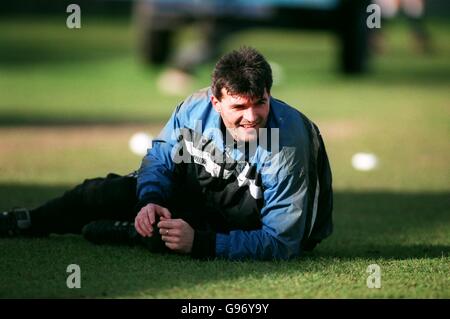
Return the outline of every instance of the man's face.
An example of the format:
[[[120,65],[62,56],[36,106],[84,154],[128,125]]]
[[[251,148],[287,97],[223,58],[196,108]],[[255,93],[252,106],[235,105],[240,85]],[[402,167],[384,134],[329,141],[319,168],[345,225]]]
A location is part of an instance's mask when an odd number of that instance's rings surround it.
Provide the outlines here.
[[[225,126],[236,141],[241,141],[246,142],[255,140],[257,138],[258,130],[266,125],[270,107],[270,96],[266,90],[264,92],[264,96],[257,98],[253,98],[248,96],[236,95],[230,95],[225,88],[222,88],[222,97],[220,101],[215,97],[212,97],[212,103],[216,111],[220,114]]]

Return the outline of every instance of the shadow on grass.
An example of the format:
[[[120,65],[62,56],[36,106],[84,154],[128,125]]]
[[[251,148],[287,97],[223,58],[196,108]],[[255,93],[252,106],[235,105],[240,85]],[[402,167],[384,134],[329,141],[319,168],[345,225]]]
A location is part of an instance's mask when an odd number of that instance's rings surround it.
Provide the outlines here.
[[[102,46],[92,44],[91,47],[81,48],[75,42],[66,46],[61,46],[56,39],[55,43],[51,43],[45,46],[38,41],[34,42],[18,41],[6,41],[5,50],[0,50],[0,67],[8,69],[38,66],[41,67],[48,65],[61,65],[66,64],[71,67],[76,63],[85,62],[89,62],[97,60],[102,61],[118,57],[129,56],[131,49]]]
[[[335,192],[334,215],[334,232],[332,236],[318,245],[318,254],[312,253],[306,255],[311,256],[318,255],[322,256],[329,255],[335,257],[363,257],[376,256],[388,258],[403,257],[414,258],[431,257],[440,257],[443,250],[448,252],[448,246],[430,245],[430,239],[445,239],[450,225],[450,193],[446,192],[436,193],[404,193],[382,192],[350,192]],[[34,185],[0,184],[0,210],[4,210],[14,207],[35,207],[47,200],[62,194],[72,186],[52,186]],[[415,244],[408,244],[412,237]],[[424,244],[417,244],[421,238]]]
[[[5,29],[0,34],[2,46],[0,53],[0,67],[5,68],[40,67],[50,65],[72,65],[79,62],[103,61],[107,59],[133,55],[132,39],[128,31],[129,25],[128,19],[103,19],[99,17],[84,20],[80,29],[67,29],[65,17],[60,15],[50,16],[41,16],[19,15],[14,20],[10,16],[2,25]],[[62,4],[60,12],[66,12],[66,5]]]
[[[0,127],[25,127],[29,126],[56,127],[70,126],[74,125],[79,126],[106,125],[140,124],[146,124],[144,125],[165,123],[167,121],[168,117],[164,115],[150,115],[147,117],[138,117],[126,119],[122,117],[108,117],[107,115],[99,117],[72,117],[41,116],[41,117],[31,115],[23,114],[8,113],[4,112],[0,117]]]
[[[100,246],[93,245],[76,235],[52,236],[40,239],[6,239],[0,241],[0,249],[3,253],[0,271],[7,274],[0,282],[4,289],[0,296],[17,297],[62,297],[104,297],[117,296],[148,297],[169,296],[187,290],[197,289],[201,291],[204,284],[215,282],[231,285],[243,277],[257,279],[269,275],[280,276],[302,273],[306,274],[321,272],[337,262],[351,264],[363,260],[376,261],[387,260],[428,259],[448,257],[449,253],[448,237],[450,193],[414,193],[366,192],[337,192],[335,196],[335,233],[312,252],[300,258],[287,262],[276,261],[272,262],[230,262],[222,260],[211,262],[196,261],[185,256],[150,254],[142,247]],[[36,206],[45,200],[62,194],[68,187],[62,186],[20,185],[0,184],[0,209],[6,209],[12,206]],[[83,290],[70,290],[65,287],[67,273],[64,268],[71,263],[80,264],[83,270]],[[235,289],[252,291],[237,284]],[[339,271],[345,272],[344,267]]]

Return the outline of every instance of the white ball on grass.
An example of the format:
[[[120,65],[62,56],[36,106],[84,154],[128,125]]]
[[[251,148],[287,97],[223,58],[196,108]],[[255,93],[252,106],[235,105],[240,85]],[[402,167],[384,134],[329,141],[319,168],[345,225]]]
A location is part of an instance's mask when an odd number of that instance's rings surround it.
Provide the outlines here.
[[[140,156],[142,156],[146,155],[148,149],[152,148],[152,143],[153,137],[150,135],[146,133],[142,132],[138,132],[134,134],[133,134],[129,141],[129,147],[132,152]]]
[[[368,171],[372,170],[377,167],[378,163],[378,159],[377,159],[376,155],[375,155],[371,153],[357,153],[353,155],[352,160],[352,166],[357,170],[364,171]]]

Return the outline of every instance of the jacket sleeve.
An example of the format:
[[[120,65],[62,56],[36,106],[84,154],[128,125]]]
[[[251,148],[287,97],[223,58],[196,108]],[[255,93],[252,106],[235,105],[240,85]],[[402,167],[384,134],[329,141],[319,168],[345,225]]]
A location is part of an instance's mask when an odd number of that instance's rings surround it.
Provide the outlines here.
[[[311,190],[308,186],[309,177],[308,173],[307,160],[299,158],[295,151],[280,163],[281,169],[273,176],[267,176],[268,184],[264,192],[264,206],[261,211],[262,219],[262,229],[251,231],[234,230],[227,234],[217,233],[216,238],[216,256],[231,259],[241,259],[245,258],[260,259],[287,259],[298,256],[300,252],[300,245],[305,229],[305,223]]]
[[[141,164],[137,178],[137,184],[138,210],[149,203],[165,206],[172,188],[174,166],[173,155],[179,134],[180,128],[180,124],[178,120],[177,115],[181,105],[174,111],[170,119],[156,139],[153,140],[151,149],[149,149]]]

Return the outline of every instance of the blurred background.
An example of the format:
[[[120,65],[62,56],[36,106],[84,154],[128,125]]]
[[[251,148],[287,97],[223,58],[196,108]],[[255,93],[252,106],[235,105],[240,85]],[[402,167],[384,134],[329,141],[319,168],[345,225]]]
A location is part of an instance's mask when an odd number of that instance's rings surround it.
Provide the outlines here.
[[[291,292],[290,296],[337,296],[444,296],[448,298],[448,256],[450,244],[450,2],[446,0],[376,0],[381,9],[381,28],[369,29],[366,23],[373,11],[367,12],[370,1],[347,0],[195,1],[18,0],[0,2],[0,209],[22,206],[32,207],[89,177],[103,176],[110,172],[126,174],[138,168],[149,139],[158,133],[177,104],[193,91],[208,86],[216,57],[244,45],[252,46],[262,52],[271,63],[275,80],[272,95],[297,108],[318,124],[324,138],[333,171],[335,195],[335,234],[317,249],[319,265],[310,272],[317,277],[269,283]],[[8,241],[1,242],[5,256],[11,256],[1,270],[0,285],[8,290],[8,296],[80,296],[58,286],[55,276],[68,258],[66,244],[97,266],[96,253],[81,242],[67,239],[61,242],[59,262],[43,263],[48,241],[36,241],[36,255],[30,258]],[[255,289],[248,292],[220,286],[205,287],[203,267],[197,276],[180,289],[181,281],[170,287],[150,276],[146,284],[151,296],[227,296],[274,296],[272,290],[255,282]],[[364,277],[360,283],[354,284],[375,257],[394,283],[377,292],[367,290]],[[109,295],[121,296],[143,285],[141,275],[130,281],[119,269],[115,290],[108,291]],[[116,267],[138,265],[146,262],[133,255]],[[80,21],[66,10],[72,2],[80,7]],[[94,287],[81,293],[98,297],[102,291]],[[335,262],[346,256],[351,258],[342,264]],[[109,274],[108,269],[98,270],[94,273]],[[195,273],[188,267],[183,276]],[[409,272],[418,275],[412,282]],[[201,289],[191,290],[199,282]],[[22,278],[31,278],[28,284]]]

